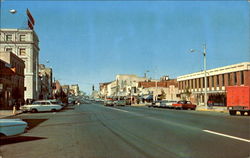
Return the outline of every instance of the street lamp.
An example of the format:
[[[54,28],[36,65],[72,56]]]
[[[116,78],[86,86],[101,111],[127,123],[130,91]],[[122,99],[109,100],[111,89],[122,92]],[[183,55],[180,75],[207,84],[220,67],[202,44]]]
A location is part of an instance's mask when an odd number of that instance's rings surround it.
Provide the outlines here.
[[[205,82],[204,80],[205,84],[205,89],[204,94],[205,92],[204,97],[204,105],[206,109],[207,107],[207,79],[206,66],[207,68],[206,63],[206,52],[207,54],[206,49],[206,44],[204,44],[203,47],[203,52],[197,50],[191,49],[190,50],[191,54],[193,52],[199,52],[203,53],[204,61],[204,78]]]
[[[14,9],[12,9],[8,11],[12,14],[15,14],[17,11]]]

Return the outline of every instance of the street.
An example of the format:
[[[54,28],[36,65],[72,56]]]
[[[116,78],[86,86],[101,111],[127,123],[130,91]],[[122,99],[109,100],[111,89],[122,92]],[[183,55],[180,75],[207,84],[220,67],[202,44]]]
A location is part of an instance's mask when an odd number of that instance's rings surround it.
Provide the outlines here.
[[[177,110],[149,108],[147,107],[132,107],[128,106],[122,107],[106,107],[101,104],[95,103],[90,104],[85,104],[70,106],[59,112],[39,113],[25,113],[11,118],[20,118],[27,122],[29,127],[28,132],[18,137],[1,140],[1,151],[0,155],[4,158],[248,158],[250,151],[250,133],[249,128],[250,122],[250,118],[246,116],[231,116],[226,113],[206,112],[186,110],[185,111]]]

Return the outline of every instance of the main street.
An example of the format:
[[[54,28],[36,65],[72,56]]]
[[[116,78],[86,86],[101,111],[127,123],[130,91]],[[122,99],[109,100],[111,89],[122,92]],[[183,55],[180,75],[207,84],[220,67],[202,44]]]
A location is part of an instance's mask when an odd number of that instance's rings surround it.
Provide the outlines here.
[[[29,126],[28,132],[16,138],[12,138],[1,141],[1,156],[4,158],[83,158],[248,158],[250,151],[250,130],[249,132],[250,120],[248,116],[230,116],[225,113],[190,111],[159,109],[144,107],[106,107],[101,104],[93,103],[91,104],[84,104],[77,106],[70,106],[60,112],[50,113],[28,113],[19,115],[14,118],[20,118],[28,122]]]

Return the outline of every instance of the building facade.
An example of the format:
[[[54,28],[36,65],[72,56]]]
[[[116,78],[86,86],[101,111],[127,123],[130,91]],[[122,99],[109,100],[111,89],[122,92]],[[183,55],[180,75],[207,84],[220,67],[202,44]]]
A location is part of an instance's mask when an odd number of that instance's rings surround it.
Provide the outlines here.
[[[226,66],[213,69],[209,70],[207,70],[207,87],[208,101],[213,101],[215,106],[226,106],[226,87],[229,86],[250,86],[250,62],[245,62],[243,63],[242,63]],[[178,85],[181,98],[189,100],[199,105],[204,105],[204,98],[205,84],[204,71],[202,72],[193,73],[177,77]]]
[[[70,92],[73,92],[73,95],[78,96],[79,94],[79,88],[78,84],[73,84],[75,85],[71,85],[70,88],[72,91]]]
[[[163,100],[175,100],[175,101],[180,99],[178,95],[179,91],[178,90],[178,84],[176,79],[171,79],[164,77],[162,77],[161,80],[149,81],[143,82],[139,82],[140,97],[141,96],[146,97],[149,95],[153,95],[153,99],[156,100],[160,99],[159,98]]]
[[[0,82],[1,86],[0,91],[1,101],[2,107],[0,108],[6,109],[11,108],[12,105],[17,104],[21,105],[20,104],[24,103],[24,90],[25,92],[24,83],[24,70],[25,66],[24,61],[14,54],[10,52],[0,52],[1,67],[0,70]]]
[[[43,64],[39,64],[39,85],[38,83],[39,87],[39,99],[47,99],[52,98],[52,69],[50,68],[45,67],[45,65]]]
[[[38,83],[39,75],[39,66],[38,68],[39,62],[39,40],[37,35],[34,30],[18,29],[0,29],[0,51],[11,52],[18,56],[20,58],[25,62],[25,68],[24,72],[25,78],[24,83],[25,87],[24,98],[27,99],[38,99],[39,95],[39,87]]]

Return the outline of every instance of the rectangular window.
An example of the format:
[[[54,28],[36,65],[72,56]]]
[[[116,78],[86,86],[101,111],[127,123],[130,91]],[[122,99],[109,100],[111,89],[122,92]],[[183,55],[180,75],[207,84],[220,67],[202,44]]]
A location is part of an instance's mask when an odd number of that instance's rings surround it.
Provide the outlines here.
[[[224,83],[224,74],[222,74],[222,86],[226,85]]]
[[[6,52],[12,52],[12,48],[6,48]]]
[[[230,73],[228,73],[228,86],[230,86],[231,85],[230,80],[231,80],[230,77]]]
[[[20,41],[25,41],[25,35],[20,35]]]
[[[6,41],[12,41],[12,35],[6,35]]]
[[[237,72],[234,72],[234,85],[237,85]]]
[[[190,80],[190,87],[192,90],[193,86],[193,80]]]
[[[212,85],[210,86],[214,87],[214,76],[212,76],[212,84],[211,82]]]
[[[241,80],[241,85],[245,84],[244,83],[244,71],[242,71],[240,72]]]
[[[26,54],[26,49],[25,48],[21,48],[20,50],[20,54],[21,56],[25,56]]]
[[[216,84],[218,88],[219,85],[219,75],[216,76],[217,81]]]
[[[205,88],[205,76],[203,79],[203,88]]]
[[[209,87],[210,86],[209,82],[209,78],[211,77],[207,77],[207,87]]]
[[[199,88],[197,86],[197,83],[199,79],[195,79],[194,82],[195,80],[195,88]]]
[[[201,86],[201,78],[199,78],[199,88],[203,88]]]

